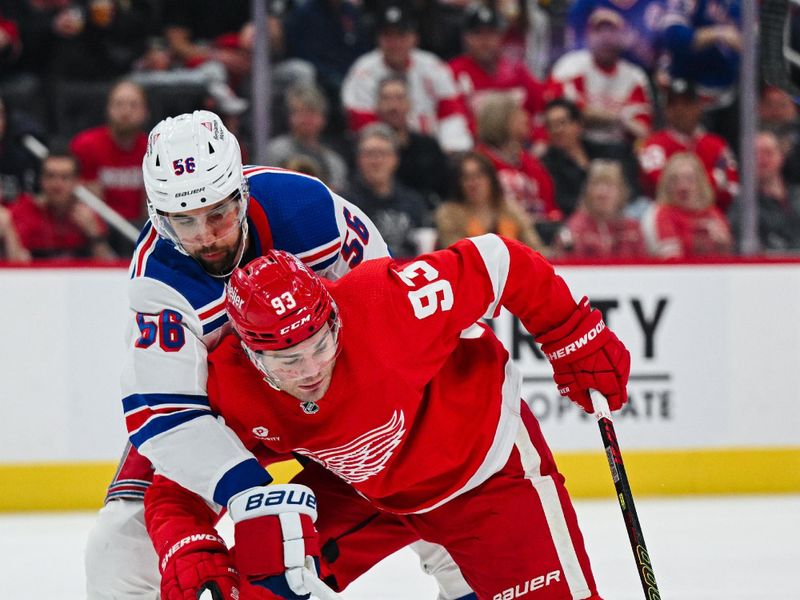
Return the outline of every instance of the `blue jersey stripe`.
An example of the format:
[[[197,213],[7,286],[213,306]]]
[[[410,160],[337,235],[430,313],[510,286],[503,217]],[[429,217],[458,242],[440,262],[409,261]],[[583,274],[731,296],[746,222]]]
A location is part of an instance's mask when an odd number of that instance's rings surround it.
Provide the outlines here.
[[[158,415],[141,428],[134,434],[130,436],[131,443],[138,448],[141,444],[158,435],[194,419],[204,416],[208,416],[212,413],[202,410],[186,410],[164,415]]]
[[[133,410],[147,406],[152,407],[168,404],[180,404],[201,405],[210,407],[209,401],[207,395],[155,393],[147,394],[133,394],[123,399],[123,409],[126,414]]]
[[[259,463],[255,458],[244,460],[229,470],[221,477],[216,486],[213,495],[214,501],[223,506],[227,507],[228,502],[233,495],[250,488],[269,484],[273,480],[267,472]]]
[[[208,323],[203,326],[203,335],[207,335],[225,324],[228,320],[227,313],[223,312],[219,317]]]

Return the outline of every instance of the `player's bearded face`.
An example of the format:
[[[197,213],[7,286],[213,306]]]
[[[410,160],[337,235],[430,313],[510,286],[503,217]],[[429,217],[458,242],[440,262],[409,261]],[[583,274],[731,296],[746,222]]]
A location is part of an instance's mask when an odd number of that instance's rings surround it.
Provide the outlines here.
[[[169,216],[169,223],[186,252],[198,261],[209,274],[218,275],[229,272],[233,268],[239,253],[240,245],[244,243],[240,215],[241,206],[235,198],[229,198],[219,204],[182,213],[174,213]]]
[[[315,402],[321,399],[329,388],[339,348],[337,332],[327,326],[295,346],[281,350],[260,352],[255,355],[263,368],[275,382],[281,390],[304,402]]]

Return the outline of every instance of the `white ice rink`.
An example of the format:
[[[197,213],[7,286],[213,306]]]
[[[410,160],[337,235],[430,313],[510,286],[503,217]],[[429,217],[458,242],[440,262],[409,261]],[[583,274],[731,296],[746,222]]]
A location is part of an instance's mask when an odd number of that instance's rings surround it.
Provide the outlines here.
[[[800,600],[800,549],[800,496],[739,497],[659,499],[639,499],[637,507],[662,597],[666,600]],[[24,600],[78,600],[84,598],[83,547],[94,513],[63,513],[59,514],[38,514],[0,515],[0,575],[5,597]],[[606,600],[639,600],[643,598],[619,508],[614,501],[580,501],[577,508],[600,591]],[[402,551],[387,559],[342,594],[348,600],[434,600],[436,587],[418,568],[413,553]]]

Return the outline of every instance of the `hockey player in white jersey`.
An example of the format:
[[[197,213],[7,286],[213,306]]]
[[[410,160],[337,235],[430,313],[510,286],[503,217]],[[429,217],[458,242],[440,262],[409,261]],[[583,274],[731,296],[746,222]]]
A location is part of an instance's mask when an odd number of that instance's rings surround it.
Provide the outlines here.
[[[356,207],[334,193],[316,178],[272,167],[242,167],[239,143],[213,112],[197,111],[161,121],[150,133],[143,169],[150,220],[142,232],[130,266],[128,348],[122,379],[123,405],[131,442],[126,449],[85,550],[88,600],[155,600],[159,598],[159,562],[144,525],[142,498],[156,470],[212,503],[225,506],[233,493],[270,482],[269,475],[226,425],[211,414],[206,394],[207,356],[229,327],[225,307],[225,282],[234,268],[275,247],[294,253],[320,275],[334,280],[365,260],[388,255],[387,246],[370,220]],[[435,547],[418,548],[427,569],[437,576],[443,599],[474,597],[452,562]]]

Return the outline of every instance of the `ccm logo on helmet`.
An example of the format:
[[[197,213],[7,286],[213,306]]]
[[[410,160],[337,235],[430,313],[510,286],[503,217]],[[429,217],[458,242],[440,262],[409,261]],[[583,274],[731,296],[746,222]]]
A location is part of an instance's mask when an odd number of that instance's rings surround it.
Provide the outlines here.
[[[562,358],[578,350],[596,338],[606,327],[604,322],[600,321],[595,327],[579,338],[575,342],[571,343],[566,346],[546,355],[549,361]]]
[[[237,292],[230,284],[227,288],[227,296],[230,303],[235,307],[237,311],[241,310],[244,300],[239,296]]]
[[[258,509],[262,507],[272,507],[282,505],[288,505],[305,506],[316,511],[317,505],[315,496],[311,493],[304,491],[293,490],[289,491],[283,490],[276,490],[265,493],[254,493],[248,497],[245,507],[245,511],[249,511]]]
[[[308,314],[303,317],[297,321],[296,321],[288,326],[284,327],[280,329],[280,334],[283,335],[298,328],[307,323],[311,320],[311,316],[312,315]]]

